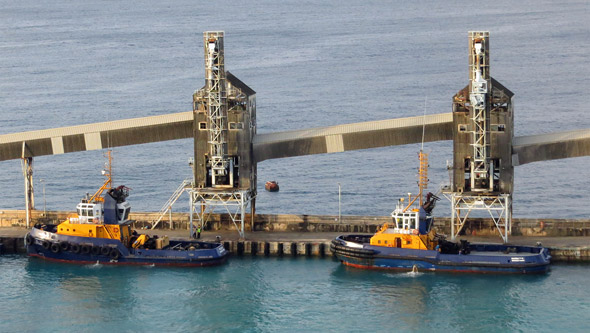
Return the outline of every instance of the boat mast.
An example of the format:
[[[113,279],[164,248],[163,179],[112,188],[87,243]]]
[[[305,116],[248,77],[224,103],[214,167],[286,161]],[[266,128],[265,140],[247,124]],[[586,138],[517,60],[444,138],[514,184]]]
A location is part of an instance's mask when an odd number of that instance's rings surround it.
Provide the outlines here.
[[[112,189],[112,157],[111,152],[110,148],[106,153],[105,156],[108,162],[106,163],[105,168],[101,171],[106,178],[104,183],[94,194],[87,202],[93,202],[97,203],[100,202],[104,202],[104,198],[102,197],[102,193],[106,190]]]
[[[418,155],[419,159],[419,168],[418,181],[419,191],[418,195],[413,197],[409,193],[408,204],[403,210],[403,212],[407,211],[418,198],[420,208],[423,207],[423,191],[427,188],[428,182],[428,154],[424,152],[423,148],[424,146],[425,124],[426,102],[426,98],[425,100],[424,115],[423,128],[421,148]]]

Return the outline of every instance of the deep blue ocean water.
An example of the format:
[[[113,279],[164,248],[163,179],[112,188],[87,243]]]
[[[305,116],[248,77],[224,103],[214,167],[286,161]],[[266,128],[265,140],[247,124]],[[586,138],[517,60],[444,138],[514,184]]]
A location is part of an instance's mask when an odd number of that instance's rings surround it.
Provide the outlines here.
[[[185,268],[85,266],[46,262],[39,259],[13,255],[0,256],[0,279],[2,286],[0,297],[0,332],[162,332],[233,331],[237,332],[286,331],[392,332],[397,331],[471,332],[533,331],[542,332],[586,332],[590,310],[590,291],[587,286],[588,265],[556,265],[548,275],[532,276],[494,276],[421,273],[393,273],[347,268],[332,259],[248,258],[232,257],[227,265],[212,268],[196,269]]]

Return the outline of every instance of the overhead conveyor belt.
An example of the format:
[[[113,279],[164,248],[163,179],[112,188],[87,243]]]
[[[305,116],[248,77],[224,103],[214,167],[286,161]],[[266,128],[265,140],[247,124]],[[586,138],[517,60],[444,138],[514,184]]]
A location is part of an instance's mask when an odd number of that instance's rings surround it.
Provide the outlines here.
[[[33,157],[47,155],[68,153],[89,150],[93,150],[106,148],[163,141],[190,138],[194,136],[192,127],[193,117],[193,112],[184,112],[155,116],[121,120],[75,126],[0,135],[0,161],[22,158],[23,142],[26,144],[25,157]]]
[[[422,142],[422,123],[426,123],[425,142],[452,139],[452,113],[432,115],[357,123],[256,135],[254,139],[254,150],[255,160],[259,162],[269,159],[347,151]],[[0,135],[0,161],[22,158],[22,142],[26,143],[25,157],[32,157],[155,142],[191,138],[193,137],[192,112],[178,113],[51,129]],[[513,142],[514,166],[539,161],[585,156],[590,156],[590,129],[516,137]]]
[[[362,149],[417,143],[422,142],[423,124],[425,125],[425,142],[448,140],[452,140],[452,113],[441,114],[366,122],[290,131],[265,134],[258,134],[254,140],[254,153],[256,162],[271,159],[306,155],[339,152]]]
[[[513,152],[515,155],[513,159],[513,165],[516,166],[534,162],[585,156],[590,156],[590,129],[570,131],[515,137],[513,141]]]

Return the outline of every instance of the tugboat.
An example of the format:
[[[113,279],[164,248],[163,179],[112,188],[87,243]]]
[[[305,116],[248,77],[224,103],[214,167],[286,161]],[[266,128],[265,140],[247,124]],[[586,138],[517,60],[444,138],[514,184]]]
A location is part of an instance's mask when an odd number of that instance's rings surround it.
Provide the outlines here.
[[[331,246],[332,253],[345,265],[365,269],[385,269],[405,271],[439,271],[481,273],[544,273],[548,271],[551,257],[547,248],[501,244],[471,244],[464,239],[458,243],[447,241],[444,235],[437,234],[433,226],[433,217],[431,213],[439,197],[429,192],[424,201],[422,195],[427,183],[427,155],[420,151],[419,194],[415,196],[409,195],[408,205],[401,198],[392,214],[391,224],[386,223],[373,235],[342,235],[333,240]],[[415,205],[418,199],[419,205]]]
[[[265,189],[270,192],[278,192],[279,190],[279,186],[278,182],[274,181],[267,181],[265,184]]]
[[[55,261],[85,264],[97,263],[123,265],[211,266],[221,264],[226,261],[228,253],[220,243],[169,240],[167,236],[162,237],[139,234],[131,228],[132,221],[128,219],[131,207],[126,200],[129,194],[129,188],[122,186],[111,189],[110,150],[107,154],[109,159],[108,170],[104,175],[108,178],[103,185],[92,197],[86,196],[77,206],[77,213],[58,225],[46,224],[36,224],[25,237],[25,245],[29,256]],[[106,190],[105,196],[100,195]]]

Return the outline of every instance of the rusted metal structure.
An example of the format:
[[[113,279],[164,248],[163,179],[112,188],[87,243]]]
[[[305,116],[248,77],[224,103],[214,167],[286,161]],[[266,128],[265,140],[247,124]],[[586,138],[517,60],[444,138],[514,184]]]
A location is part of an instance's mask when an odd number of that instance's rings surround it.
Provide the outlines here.
[[[453,178],[451,190],[452,218],[452,238],[456,237],[463,227],[469,215],[474,211],[487,211],[494,220],[502,238],[506,241],[511,228],[513,179],[514,173],[512,158],[513,126],[512,92],[507,89],[491,77],[489,55],[489,32],[469,32],[469,85],[457,93],[453,98],[453,156]]]
[[[253,139],[256,133],[256,97],[254,91],[229,72],[225,72],[224,55],[224,33],[220,31],[204,32],[205,78],[205,86],[193,94],[194,136],[194,184],[189,192],[191,199],[191,227],[195,227],[192,220],[194,214],[197,218],[196,225],[202,227],[206,220],[208,212],[220,207],[225,207],[243,238],[244,235],[244,223],[246,206],[250,205],[252,220],[255,213],[256,181],[256,165],[253,154]]]

